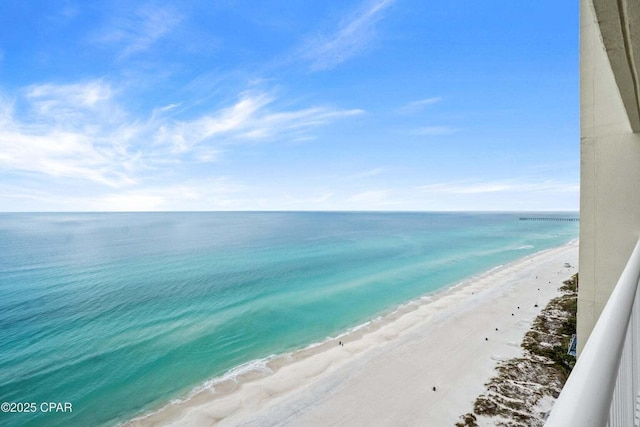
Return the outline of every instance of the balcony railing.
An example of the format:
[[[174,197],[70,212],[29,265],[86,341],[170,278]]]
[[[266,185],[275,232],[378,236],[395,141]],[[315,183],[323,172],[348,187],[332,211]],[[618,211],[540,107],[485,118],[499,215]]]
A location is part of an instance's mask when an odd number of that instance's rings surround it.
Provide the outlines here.
[[[640,397],[639,393],[640,367],[640,294],[637,290],[640,278],[640,240],[636,245],[628,262],[598,320],[574,368],[553,408],[545,426],[550,427],[568,427],[572,426],[589,427],[621,427],[640,426]]]

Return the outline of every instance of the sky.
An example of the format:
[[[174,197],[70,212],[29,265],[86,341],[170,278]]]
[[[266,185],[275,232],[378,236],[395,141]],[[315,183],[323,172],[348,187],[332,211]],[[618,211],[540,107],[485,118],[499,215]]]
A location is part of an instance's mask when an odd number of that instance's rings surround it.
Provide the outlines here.
[[[0,3],[0,211],[193,211],[206,210],[507,211],[578,210],[579,204],[578,1],[545,0],[529,1],[497,0],[272,0],[140,1],[5,0]]]

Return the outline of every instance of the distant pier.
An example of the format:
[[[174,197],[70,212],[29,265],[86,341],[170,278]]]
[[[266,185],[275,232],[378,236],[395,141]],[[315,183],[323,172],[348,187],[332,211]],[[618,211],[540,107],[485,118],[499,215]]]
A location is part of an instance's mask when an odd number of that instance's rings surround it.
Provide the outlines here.
[[[574,222],[579,221],[579,218],[563,218],[543,217],[520,217],[519,219],[522,221],[572,221]]]

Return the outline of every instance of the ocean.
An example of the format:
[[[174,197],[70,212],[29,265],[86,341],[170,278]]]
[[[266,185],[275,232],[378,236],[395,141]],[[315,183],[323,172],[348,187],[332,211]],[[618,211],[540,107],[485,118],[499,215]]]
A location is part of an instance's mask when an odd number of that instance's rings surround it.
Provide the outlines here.
[[[400,305],[449,287],[476,275],[544,249],[560,246],[578,237],[578,221],[522,221],[520,217],[577,218],[577,213],[393,213],[210,212],[204,213],[0,213],[0,426],[75,426],[114,425],[158,409],[173,399],[184,399],[201,387],[215,387],[216,378],[229,378],[233,373],[256,366],[270,356],[291,352],[327,339],[396,309]]]

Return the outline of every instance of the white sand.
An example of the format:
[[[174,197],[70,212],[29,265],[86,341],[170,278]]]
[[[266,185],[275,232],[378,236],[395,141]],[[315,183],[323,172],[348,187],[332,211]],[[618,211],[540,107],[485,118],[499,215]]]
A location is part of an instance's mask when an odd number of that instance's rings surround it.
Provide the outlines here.
[[[432,301],[406,307],[373,327],[342,338],[346,343],[341,347],[333,340],[319,348],[294,355],[294,360],[280,360],[272,363],[273,375],[256,375],[256,379],[244,379],[239,386],[230,381],[216,387],[216,391],[206,390],[185,401],[168,405],[159,412],[135,421],[132,425],[223,426],[453,426],[463,414],[472,411],[474,399],[483,392],[498,360],[522,354],[519,345],[531,322],[554,296],[559,295],[558,287],[577,271],[578,244],[573,242],[566,246],[538,253],[479,277],[438,296]],[[564,268],[566,261],[574,267]]]

